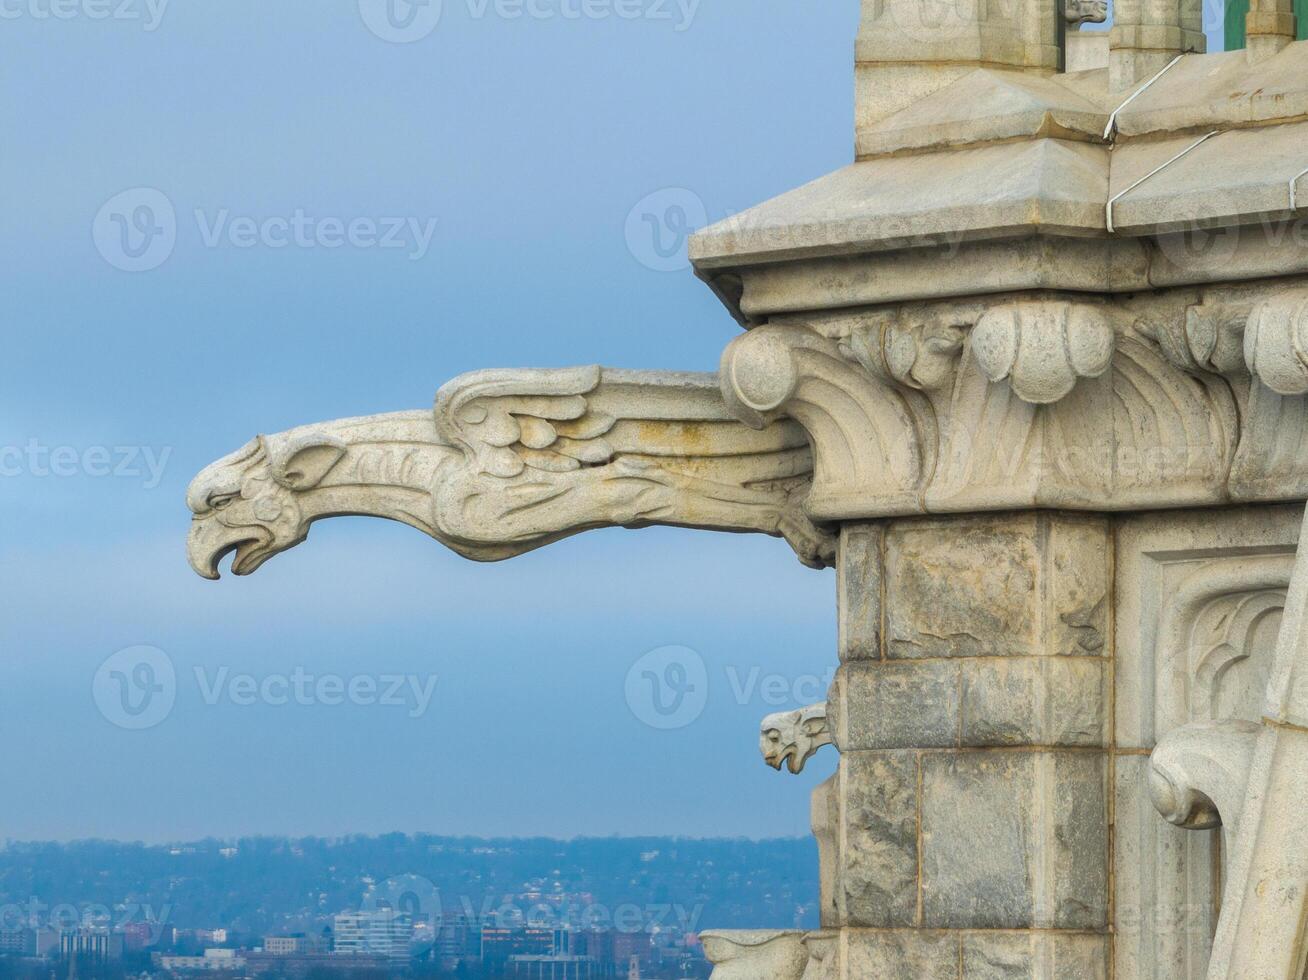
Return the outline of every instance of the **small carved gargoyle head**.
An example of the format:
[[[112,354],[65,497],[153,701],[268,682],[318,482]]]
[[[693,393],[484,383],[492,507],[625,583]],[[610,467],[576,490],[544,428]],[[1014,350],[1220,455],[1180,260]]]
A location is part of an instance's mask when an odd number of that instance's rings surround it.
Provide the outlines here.
[[[296,495],[315,488],[344,455],[346,446],[338,440],[323,433],[286,433],[279,436],[256,438],[240,449],[205,468],[191,483],[186,499],[194,517],[188,541],[188,558],[193,569],[204,578],[219,579],[218,565],[227,554],[235,552],[231,570],[238,575],[248,575],[273,556],[302,542],[308,534],[309,521],[305,520]]]
[[[1085,23],[1105,23],[1108,18],[1108,0],[1067,0],[1065,7],[1065,18],[1070,26],[1078,27]]]
[[[764,718],[761,726],[760,749],[767,764],[778,771],[785,765],[792,774],[800,774],[808,761],[820,748],[831,743],[827,721],[826,702],[804,708],[770,715]]]

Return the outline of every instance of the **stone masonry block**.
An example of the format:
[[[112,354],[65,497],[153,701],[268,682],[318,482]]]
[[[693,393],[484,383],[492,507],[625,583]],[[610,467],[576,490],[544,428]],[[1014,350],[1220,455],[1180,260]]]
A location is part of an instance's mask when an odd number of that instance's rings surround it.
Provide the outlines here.
[[[957,746],[960,720],[960,681],[958,664],[944,661],[921,663],[897,662],[855,663],[841,667],[834,689],[835,717],[841,718],[837,742],[844,751],[880,749],[944,747]]]
[[[1108,523],[1100,518],[1043,514],[1023,514],[940,521],[903,521],[886,531],[885,556],[886,656],[895,659],[1054,655],[1103,656],[1106,644],[1110,571]]]
[[[913,926],[917,922],[918,816],[918,764],[914,753],[852,753],[842,755],[839,776],[842,864],[838,894],[838,911],[843,924],[871,927]]]
[[[882,546],[884,534],[881,524],[855,524],[844,527],[841,532],[838,572],[839,655],[842,662],[857,660],[880,660],[882,653]]]
[[[1041,657],[1014,659],[990,659],[966,661],[961,670],[961,745],[975,747],[1017,745],[1092,747],[1107,745],[1109,716],[1107,661],[1091,658]]]
[[[1033,932],[1024,934],[1002,933],[968,933],[962,938],[962,980],[1107,980],[1108,940],[1106,936]]]
[[[944,933],[891,931],[887,932],[865,932],[851,929],[846,936],[847,947],[845,977],[849,980],[954,980],[959,976],[959,940],[957,935]]]
[[[1088,753],[986,750],[958,753],[931,753],[922,755],[922,877],[924,925],[929,928],[1017,929],[1048,928],[1093,930],[1106,927],[1108,864],[1105,764],[1102,755]]]

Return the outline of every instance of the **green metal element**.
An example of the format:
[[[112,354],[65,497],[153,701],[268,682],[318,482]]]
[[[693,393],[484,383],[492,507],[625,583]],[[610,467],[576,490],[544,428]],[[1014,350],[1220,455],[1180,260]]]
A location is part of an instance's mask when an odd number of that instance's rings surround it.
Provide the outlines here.
[[[1250,7],[1250,0],[1228,0],[1225,19],[1225,50],[1230,51],[1246,48],[1246,20]]]
[[[1249,9],[1249,0],[1228,0],[1225,19],[1225,47],[1227,51],[1242,49],[1246,46],[1246,19]],[[1295,0],[1295,10],[1298,22],[1298,40],[1308,39],[1308,0]]]

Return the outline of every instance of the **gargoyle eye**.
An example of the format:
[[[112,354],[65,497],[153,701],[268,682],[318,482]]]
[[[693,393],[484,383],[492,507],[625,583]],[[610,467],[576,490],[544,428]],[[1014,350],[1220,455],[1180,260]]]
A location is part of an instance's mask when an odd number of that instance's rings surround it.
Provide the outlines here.
[[[223,509],[240,496],[236,493],[230,493],[226,494],[220,494],[211,496],[208,500],[208,504],[211,508],[216,510]]]

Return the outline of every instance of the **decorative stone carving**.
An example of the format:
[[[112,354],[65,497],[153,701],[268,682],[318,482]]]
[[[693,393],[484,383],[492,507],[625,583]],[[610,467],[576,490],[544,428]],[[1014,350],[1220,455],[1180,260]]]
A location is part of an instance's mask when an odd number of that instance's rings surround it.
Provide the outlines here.
[[[808,934],[803,940],[809,959],[801,980],[839,980],[839,956],[838,952],[839,934],[835,932],[817,932]]]
[[[935,433],[924,431],[933,422],[918,393],[870,383],[866,373],[843,357],[837,344],[799,326],[767,326],[755,329],[729,344],[720,365],[723,391],[727,404],[744,423],[761,429],[780,418],[791,417],[802,424],[817,447],[814,484],[825,493],[849,483],[882,487],[906,509],[915,505],[918,488],[930,470]]]
[[[1249,370],[1272,391],[1282,395],[1302,395],[1308,392],[1308,292],[1292,290],[1261,302],[1251,314],[1245,336],[1245,352]]]
[[[1176,729],[1164,736],[1151,755],[1149,786],[1152,801],[1161,815],[1171,823],[1189,830],[1208,830],[1224,825],[1229,842],[1234,838],[1245,801],[1251,760],[1261,725],[1236,719],[1216,722],[1199,722]]]
[[[804,944],[804,933],[796,931],[767,930],[747,931],[715,931],[700,932],[700,937],[706,956],[715,966],[711,980],[802,980],[808,960],[808,953]]]
[[[760,738],[760,748],[766,763],[778,771],[785,765],[793,775],[802,772],[807,762],[822,747],[832,744],[832,738],[828,726],[826,701],[801,709],[768,715],[763,719]]]
[[[1108,11],[1108,5],[1107,0],[1068,0],[1064,8],[1064,17],[1069,26],[1078,28],[1087,23],[1103,23],[1107,21]]]
[[[248,575],[269,558],[304,541],[314,520],[340,515],[370,515],[396,520],[420,529],[466,557],[490,561],[511,557],[592,527],[665,524],[768,533],[787,537],[805,562],[817,568],[832,561],[835,540],[805,517],[802,506],[810,481],[811,455],[803,431],[784,420],[752,431],[727,415],[713,375],[612,371],[589,367],[567,370],[477,372],[457,379],[439,391],[434,412],[405,412],[319,424],[259,438],[198,474],[187,494],[194,519],[189,544],[192,566],[202,575],[215,579],[220,558],[234,550],[233,572]]]
[[[993,382],[1009,379],[1014,391],[1023,401],[1038,405],[1054,404],[1068,395],[1080,379],[1101,377],[1111,365],[1115,344],[1115,334],[1105,307],[1057,302],[1025,302],[989,310],[978,322],[972,333],[972,350],[985,375]]]

